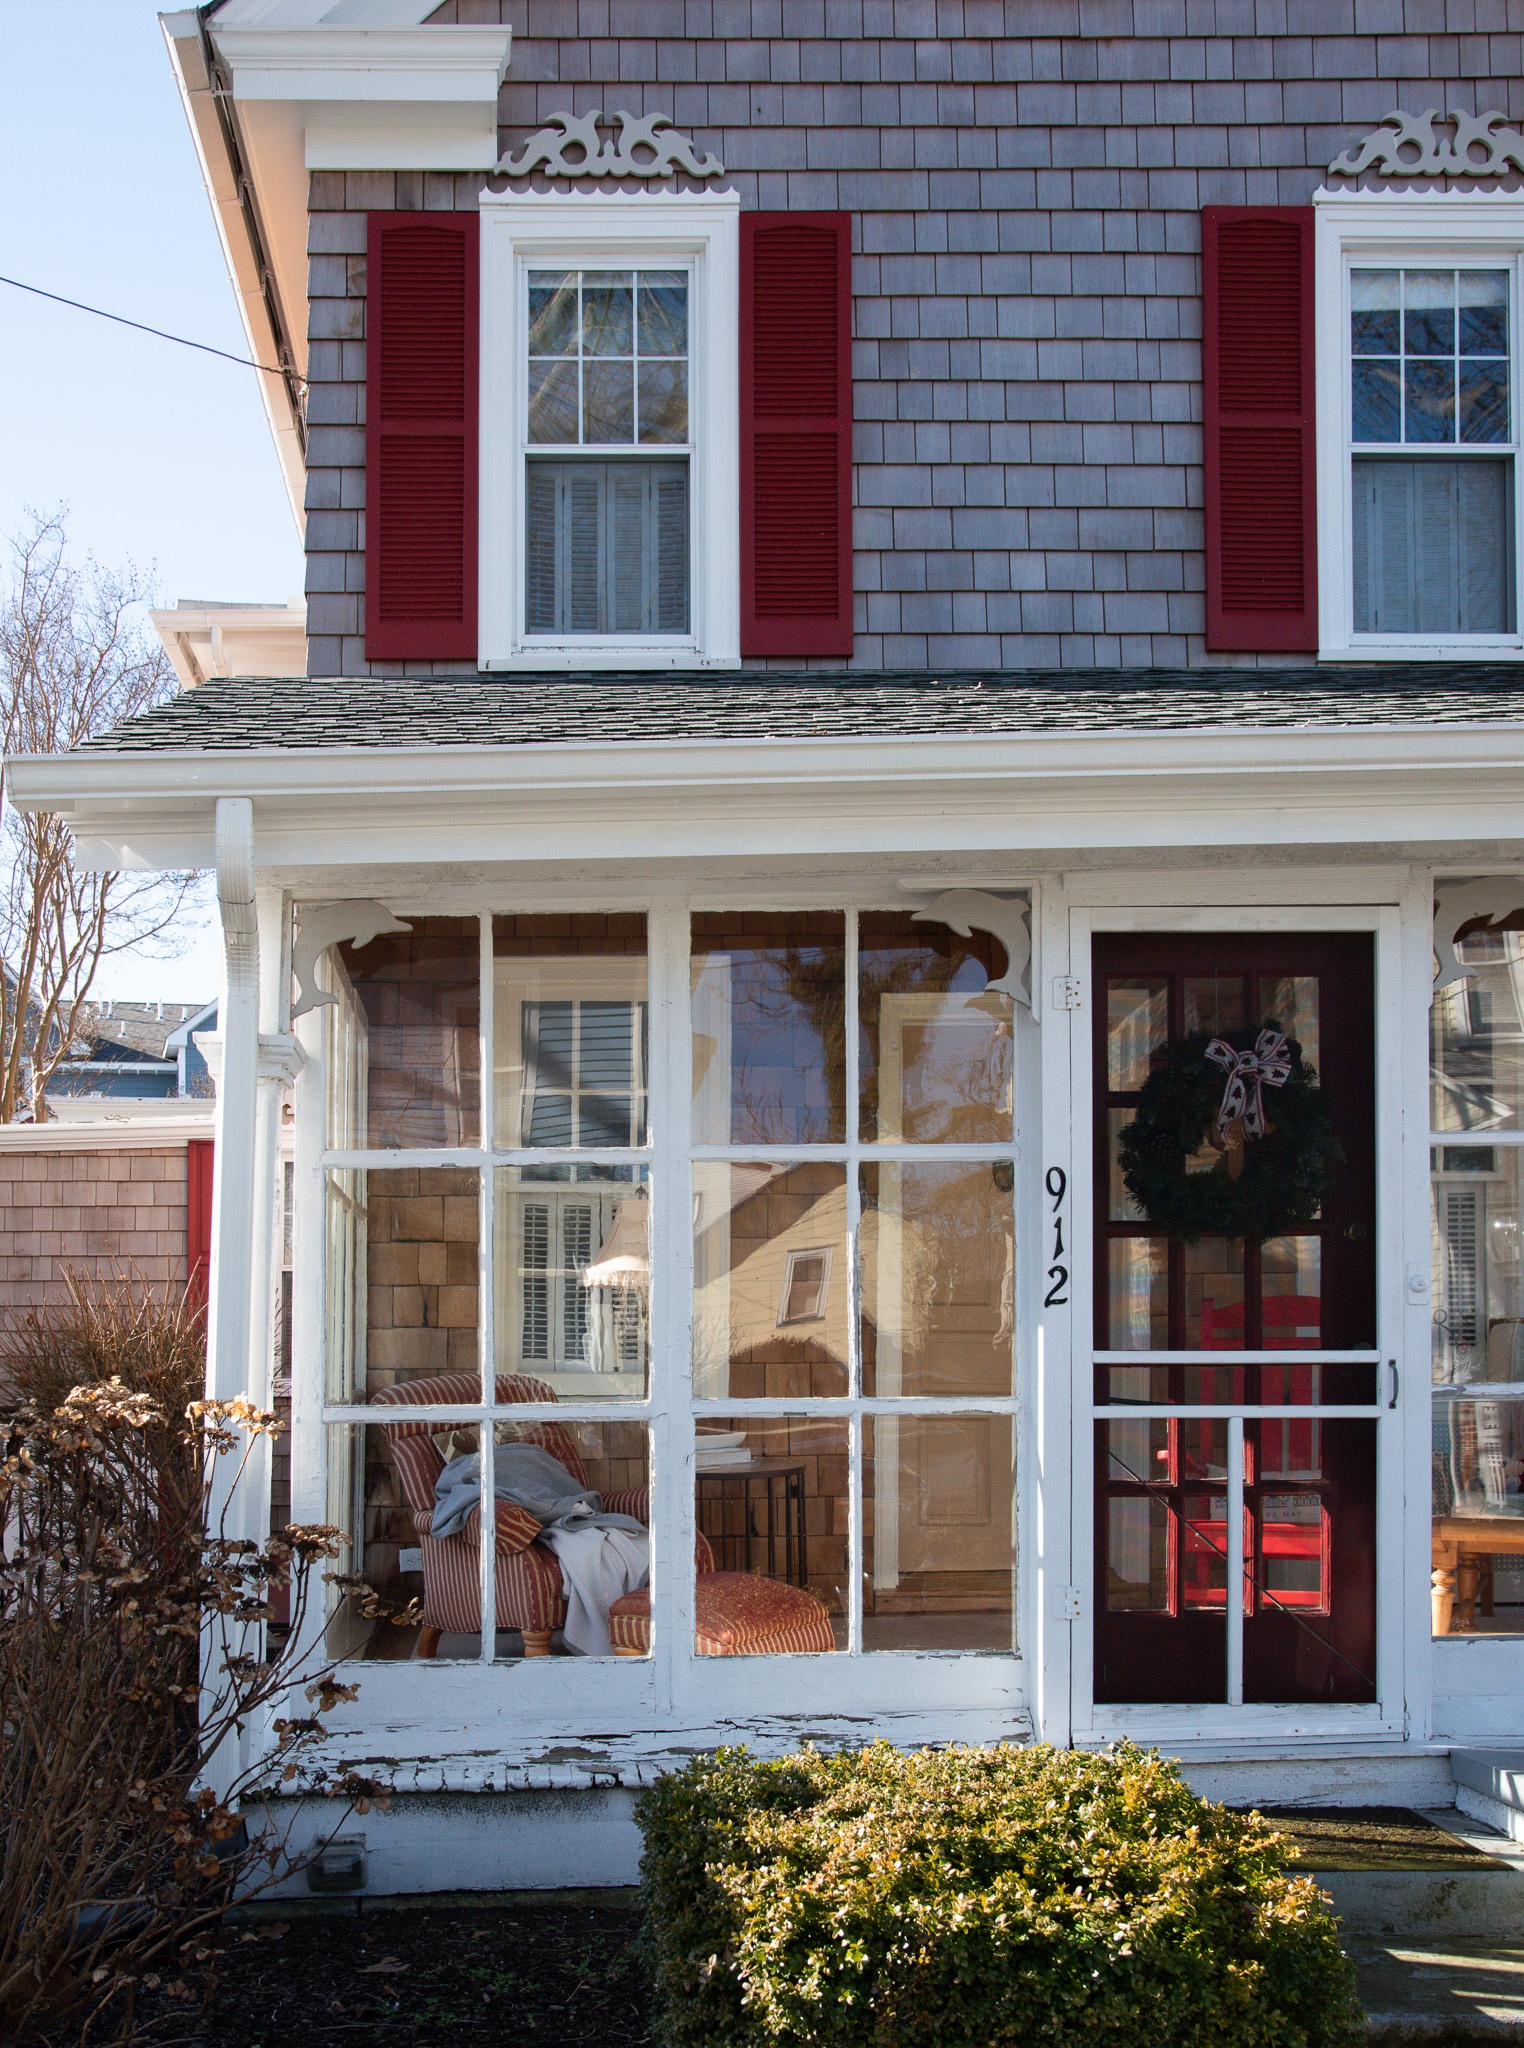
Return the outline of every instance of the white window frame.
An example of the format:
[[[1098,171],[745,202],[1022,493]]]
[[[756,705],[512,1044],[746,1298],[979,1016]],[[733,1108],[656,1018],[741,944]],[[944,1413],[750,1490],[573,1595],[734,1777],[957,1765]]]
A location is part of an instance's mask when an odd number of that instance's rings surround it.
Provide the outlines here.
[[[481,198],[481,393],[479,666],[484,670],[733,667],[739,665],[739,195],[726,193],[485,194]],[[690,275],[689,631],[680,635],[530,635],[525,624],[527,272],[545,268],[684,268]],[[635,452],[658,458],[664,451],[655,447]]]
[[[1481,266],[1507,268],[1512,275],[1510,347],[1515,450],[1522,450],[1520,364],[1521,268],[1524,264],[1524,203],[1517,195],[1458,191],[1399,194],[1319,191],[1316,195],[1316,411],[1320,659],[1341,660],[1520,659],[1524,653],[1524,451],[1514,455],[1514,632],[1498,635],[1392,635],[1355,632],[1353,624],[1353,516],[1349,274],[1353,267]]]

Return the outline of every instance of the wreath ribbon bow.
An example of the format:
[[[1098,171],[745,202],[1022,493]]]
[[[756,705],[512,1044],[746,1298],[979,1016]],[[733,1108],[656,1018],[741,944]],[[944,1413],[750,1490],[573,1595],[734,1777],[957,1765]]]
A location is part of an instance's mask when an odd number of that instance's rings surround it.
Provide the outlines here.
[[[1263,1087],[1283,1087],[1291,1074],[1292,1062],[1287,1038],[1277,1030],[1262,1030],[1252,1049],[1238,1050],[1219,1037],[1205,1047],[1205,1058],[1226,1069],[1228,1077],[1216,1122],[1217,1135],[1225,1144],[1231,1125],[1241,1120],[1245,1138],[1260,1139],[1265,1131]]]

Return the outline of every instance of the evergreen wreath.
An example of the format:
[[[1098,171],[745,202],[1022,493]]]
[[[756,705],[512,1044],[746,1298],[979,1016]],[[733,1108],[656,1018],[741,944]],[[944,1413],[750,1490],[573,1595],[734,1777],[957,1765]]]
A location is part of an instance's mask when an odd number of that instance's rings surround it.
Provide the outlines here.
[[[1217,1126],[1232,1082],[1221,1046],[1241,1055],[1253,1052],[1263,1033],[1282,1034],[1274,1019],[1266,1019],[1246,1030],[1190,1033],[1165,1045],[1155,1056],[1132,1122],[1120,1133],[1119,1162],[1126,1188],[1148,1221],[1175,1239],[1190,1243],[1205,1237],[1266,1239],[1313,1224],[1325,1200],[1332,1170],[1345,1157],[1333,1134],[1331,1113],[1315,1069],[1305,1062],[1299,1042],[1285,1038],[1283,1060],[1289,1067],[1282,1084],[1262,1089],[1262,1135],[1251,1135],[1254,1115],[1238,1116],[1223,1137]],[[1211,1168],[1187,1166],[1209,1142],[1219,1156]],[[1217,1060],[1208,1059],[1208,1046],[1220,1048]]]

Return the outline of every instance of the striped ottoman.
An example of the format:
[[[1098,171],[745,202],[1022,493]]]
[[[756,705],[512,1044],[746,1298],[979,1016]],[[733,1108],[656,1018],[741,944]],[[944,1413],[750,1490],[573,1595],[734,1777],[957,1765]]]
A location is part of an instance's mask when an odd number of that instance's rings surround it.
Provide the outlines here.
[[[722,1656],[833,1652],[836,1646],[828,1610],[814,1595],[785,1582],[745,1573],[700,1573],[696,1580],[696,1650],[701,1655]],[[647,1655],[650,1643],[650,1590],[642,1589],[618,1598],[609,1608],[610,1634],[615,1653],[622,1656]]]

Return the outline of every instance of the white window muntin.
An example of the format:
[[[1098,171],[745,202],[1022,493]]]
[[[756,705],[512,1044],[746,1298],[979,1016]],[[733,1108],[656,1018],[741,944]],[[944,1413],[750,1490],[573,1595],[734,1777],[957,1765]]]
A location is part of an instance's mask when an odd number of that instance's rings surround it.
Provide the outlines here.
[[[483,669],[735,666],[739,662],[738,197],[731,193],[691,195],[630,193],[497,195],[482,196],[481,540],[479,661]],[[686,459],[688,467],[689,623],[685,634],[534,634],[527,630],[528,350],[529,272],[544,270],[681,270],[689,280],[689,442],[595,451],[616,460]],[[549,445],[534,452],[543,457],[568,452]]]
[[[1511,658],[1524,653],[1519,512],[1524,468],[1519,424],[1519,273],[1524,244],[1524,205],[1513,195],[1453,192],[1409,195],[1321,193],[1317,195],[1316,322],[1320,656],[1324,658]],[[1512,467],[1512,630],[1494,634],[1387,634],[1354,630],[1354,458],[1377,453],[1421,458],[1503,459]],[[1356,444],[1353,439],[1351,352],[1351,272],[1372,268],[1404,270],[1505,270],[1509,277],[1510,441],[1499,444]]]

